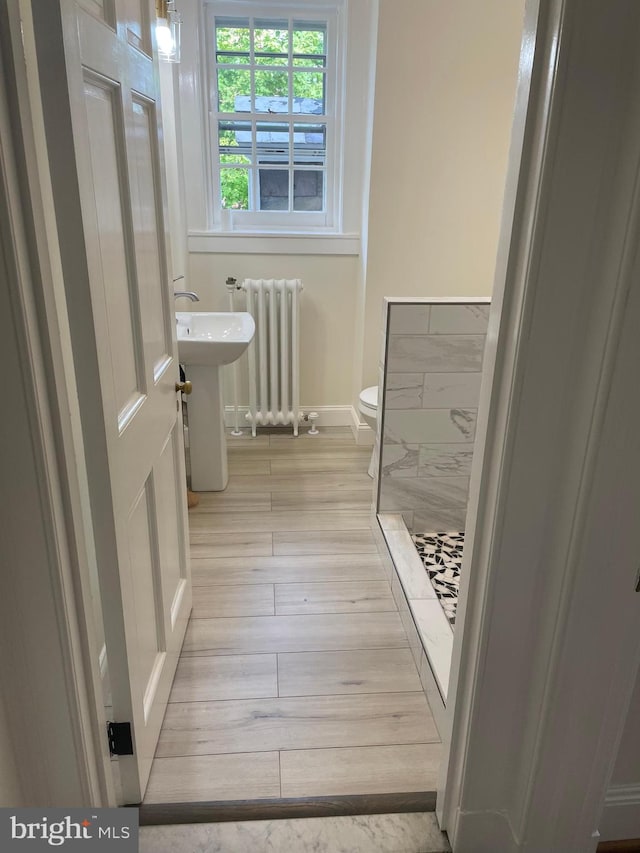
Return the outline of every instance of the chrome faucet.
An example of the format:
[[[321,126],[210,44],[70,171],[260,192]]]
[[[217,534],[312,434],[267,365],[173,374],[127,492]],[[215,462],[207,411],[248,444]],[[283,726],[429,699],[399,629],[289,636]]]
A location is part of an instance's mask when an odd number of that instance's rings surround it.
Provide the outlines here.
[[[189,299],[190,301],[195,302],[201,301],[195,292],[191,291],[174,291],[174,298],[184,297]]]

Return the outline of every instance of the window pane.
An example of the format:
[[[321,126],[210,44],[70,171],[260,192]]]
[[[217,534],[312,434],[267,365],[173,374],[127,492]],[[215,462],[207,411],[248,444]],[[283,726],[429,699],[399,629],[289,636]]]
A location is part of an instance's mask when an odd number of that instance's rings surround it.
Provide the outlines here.
[[[234,19],[222,17],[216,17],[216,51],[244,52],[248,53],[250,49],[250,32],[248,19]]]
[[[327,107],[327,26],[321,22],[300,20],[291,23],[283,18],[255,18],[241,11],[239,15],[216,16],[213,47],[217,88],[217,166],[220,176],[220,197],[222,209],[287,212],[317,212],[326,210],[327,128],[324,123]]]
[[[279,113],[288,112],[288,72],[272,71],[255,71],[255,111],[260,112]]]
[[[294,196],[293,209],[296,211],[322,211],[324,208],[324,172],[317,170],[295,170],[293,183],[294,189]]]
[[[259,169],[260,210],[265,211],[269,210],[274,211],[288,211],[289,175],[288,170],[268,169]]]
[[[300,71],[293,74],[293,113],[319,115],[324,114],[324,83],[325,77],[323,73],[309,72],[304,72]]]
[[[282,163],[289,164],[289,125],[281,122],[256,122],[256,148],[259,163],[263,164],[268,163],[273,164]]]
[[[256,20],[254,23],[254,52],[260,53],[283,54],[288,57],[289,49],[289,39],[288,22],[285,20],[274,20],[270,21],[262,20]]]
[[[294,164],[324,166],[326,154],[326,127],[323,125],[301,124],[294,124]]]
[[[249,205],[249,169],[224,168],[220,170],[221,208],[238,209],[248,209]]]
[[[219,112],[250,112],[250,72],[246,70],[239,70],[227,68],[219,68],[217,71]]]
[[[250,122],[234,122],[220,121],[218,124],[219,146],[220,163],[243,163],[250,164],[252,154],[251,145],[252,139]]]
[[[326,54],[325,40],[326,34],[326,29],[316,23],[307,23],[294,21],[293,26],[293,54]]]

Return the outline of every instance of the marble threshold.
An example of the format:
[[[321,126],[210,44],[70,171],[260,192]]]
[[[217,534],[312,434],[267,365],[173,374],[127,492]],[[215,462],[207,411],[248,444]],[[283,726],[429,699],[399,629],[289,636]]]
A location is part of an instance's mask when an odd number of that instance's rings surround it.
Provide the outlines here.
[[[142,827],[140,831],[140,853],[217,853],[274,853],[312,851],[316,853],[451,853],[445,833],[440,832],[434,813],[363,815],[301,819],[157,826]]]

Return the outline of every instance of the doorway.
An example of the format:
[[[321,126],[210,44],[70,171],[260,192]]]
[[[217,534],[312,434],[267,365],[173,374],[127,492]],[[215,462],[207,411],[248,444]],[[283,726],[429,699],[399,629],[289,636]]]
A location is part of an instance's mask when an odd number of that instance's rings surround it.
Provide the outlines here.
[[[605,780],[607,755],[603,748],[607,746],[610,750],[614,748],[619,726],[620,717],[624,712],[628,698],[628,694],[625,687],[625,678],[629,677],[634,669],[636,661],[632,660],[631,647],[631,643],[625,655],[625,645],[624,641],[627,635],[625,633],[633,624],[633,617],[631,611],[627,609],[625,603],[611,612],[616,612],[616,619],[611,621],[610,625],[616,637],[612,638],[612,634],[607,634],[605,638],[605,642],[611,641],[612,647],[621,652],[620,663],[620,669],[617,671],[615,679],[610,678],[608,682],[611,688],[607,696],[608,701],[612,701],[611,696],[613,695],[617,702],[618,711],[615,720],[613,718],[613,712],[609,713],[609,725],[603,730],[600,724],[605,714],[604,702],[595,696],[599,715],[597,720],[594,720],[592,728],[594,732],[600,731],[599,748],[597,759],[598,763],[597,767],[590,765],[590,770],[598,774],[597,779]],[[591,808],[585,811],[587,803],[582,803],[583,808],[581,813],[583,818],[576,817],[575,822],[576,827],[580,822],[580,828],[584,832],[587,822],[584,818],[584,813],[588,817],[593,814],[597,805],[595,788],[597,787],[594,782],[593,788],[595,793],[590,795],[590,800]],[[625,601],[624,594],[626,575],[620,569],[619,574],[614,574],[613,578],[620,586],[615,588],[620,592],[619,603]],[[571,687],[575,689],[576,683],[580,676],[580,670],[574,670],[572,676],[570,670],[565,666],[563,660],[564,673],[571,676],[566,683],[566,688]],[[570,743],[564,743],[564,749],[571,749],[573,754],[579,760],[580,753],[578,749],[579,741],[577,737],[572,737]],[[607,672],[604,665],[601,665],[599,656],[597,653],[593,655],[592,664],[600,668],[603,679],[607,680]],[[528,333],[536,332],[536,325],[530,322],[533,315],[525,313],[525,318],[529,325],[526,326]],[[559,727],[563,720],[566,722],[568,718],[566,714],[563,716],[560,714],[554,718],[554,725]],[[474,608],[480,607],[482,601],[471,596],[469,602]],[[474,747],[481,748],[482,740],[474,737],[469,741]],[[584,290],[580,291],[582,297],[580,302],[581,306],[586,304]],[[550,319],[557,315],[557,307],[556,305],[555,315],[553,311],[549,311],[547,315]],[[521,602],[516,593],[515,600],[523,605],[523,613],[527,613],[524,607],[525,602]],[[495,795],[496,803],[499,799],[499,793],[492,789],[491,796]],[[602,594],[598,603],[602,610],[603,600],[606,594]],[[570,323],[562,330],[566,338],[566,329],[573,329]],[[501,609],[494,605],[494,613],[504,613]],[[536,311],[542,311],[541,302],[536,303]],[[521,326],[514,326],[518,331],[514,333],[516,341]],[[478,541],[479,554],[482,554],[482,542]],[[583,638],[587,646],[590,641],[587,634]],[[542,577],[538,574],[537,579],[541,584],[544,579],[544,574]],[[472,692],[471,695],[473,695],[475,700],[478,700],[482,697]],[[469,696],[467,688],[471,682],[467,682],[467,686],[465,686],[465,695]],[[603,744],[603,731],[606,735],[607,744]],[[586,689],[586,680],[585,683],[580,682],[580,687]],[[593,615],[598,623],[598,614],[594,611]],[[513,751],[505,750],[505,754],[513,755]],[[551,730],[549,729],[542,733],[551,735]],[[477,494],[472,497],[476,502],[476,510],[477,508]],[[526,339],[529,343],[534,339],[530,336]],[[610,603],[613,609],[615,603],[612,598]],[[502,353],[502,357],[506,357],[507,349]],[[562,705],[555,710],[561,710],[566,707]],[[545,399],[542,397],[538,397],[538,405],[540,405],[540,400]],[[482,763],[478,762],[475,767],[482,767]],[[574,338],[573,343],[577,343],[580,338]],[[487,797],[489,793],[485,787],[484,793]],[[495,684],[496,688],[500,691],[500,684]],[[578,101],[571,101],[577,106],[579,106]],[[462,839],[461,844],[464,844],[464,836],[460,835]],[[565,735],[569,731],[566,727],[564,730]],[[564,366],[560,361],[557,367]],[[483,494],[487,495],[488,491],[484,489]],[[486,505],[493,506],[494,503],[490,502]],[[536,314],[536,319],[540,318],[540,314]],[[624,476],[624,472],[622,470],[619,475]],[[501,626],[493,625],[497,630]],[[609,599],[607,598],[607,608],[609,605]],[[459,665],[461,660],[459,657],[457,665]],[[552,606],[551,612],[556,613]],[[470,784],[472,780],[470,778],[467,780]],[[567,763],[572,767],[572,762]],[[544,825],[544,820],[539,822]],[[609,315],[605,315],[608,321]],[[532,824],[532,830],[536,825]],[[630,631],[627,636],[631,637]],[[555,564],[561,567],[560,563]],[[513,612],[510,617],[513,619]],[[631,307],[635,307],[635,302]],[[598,577],[594,573],[593,577]],[[496,591],[492,589],[492,594]],[[613,644],[613,639],[617,641]],[[587,721],[591,727],[591,722]],[[484,766],[488,766],[485,761]],[[515,840],[513,844],[515,850]],[[544,330],[548,333],[549,329]],[[594,305],[596,300],[594,296]],[[548,648],[544,651],[550,651]],[[592,677],[592,671],[589,676]],[[485,849],[491,849],[489,846]],[[614,569],[618,569],[617,565]],[[585,693],[585,697],[589,694]],[[582,749],[582,753],[586,752]],[[594,25],[594,30],[597,29]],[[541,612],[548,612],[544,610]],[[486,645],[484,649],[486,652]],[[593,649],[597,652],[599,650]],[[525,708],[520,710],[527,710]]]

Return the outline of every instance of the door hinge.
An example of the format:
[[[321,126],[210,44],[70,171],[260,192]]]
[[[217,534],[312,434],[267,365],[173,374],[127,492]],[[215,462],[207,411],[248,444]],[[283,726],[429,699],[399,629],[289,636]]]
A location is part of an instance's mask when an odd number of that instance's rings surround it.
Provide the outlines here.
[[[132,739],[131,726],[130,722],[119,723],[111,722],[107,722],[107,730],[110,753],[112,756],[117,755],[134,755]]]

